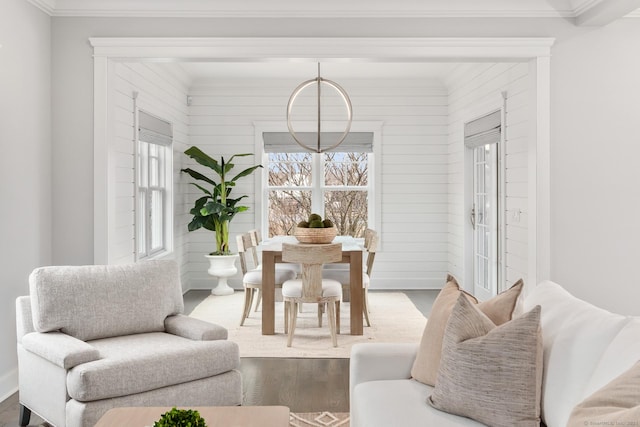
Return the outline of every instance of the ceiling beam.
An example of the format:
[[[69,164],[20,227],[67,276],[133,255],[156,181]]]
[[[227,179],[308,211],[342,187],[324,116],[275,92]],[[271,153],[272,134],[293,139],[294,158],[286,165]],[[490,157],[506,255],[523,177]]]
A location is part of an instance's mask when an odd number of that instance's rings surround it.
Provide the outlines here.
[[[608,0],[606,1],[602,1],[587,9],[576,16],[575,21],[578,26],[604,26],[637,10],[640,9],[640,0]]]

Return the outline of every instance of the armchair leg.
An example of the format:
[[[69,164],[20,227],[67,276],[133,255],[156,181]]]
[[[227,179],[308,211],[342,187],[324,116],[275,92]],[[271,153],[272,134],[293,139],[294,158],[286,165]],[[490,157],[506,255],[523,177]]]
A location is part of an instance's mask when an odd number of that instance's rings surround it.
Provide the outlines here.
[[[31,414],[31,410],[25,406],[21,404],[18,406],[20,407],[19,424],[21,426],[27,426],[29,423]]]

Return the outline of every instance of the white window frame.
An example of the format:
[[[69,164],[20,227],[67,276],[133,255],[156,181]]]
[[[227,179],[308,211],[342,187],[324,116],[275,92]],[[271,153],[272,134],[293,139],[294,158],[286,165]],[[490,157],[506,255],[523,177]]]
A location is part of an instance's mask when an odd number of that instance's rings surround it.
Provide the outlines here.
[[[173,252],[173,139],[169,144],[165,144],[151,141],[142,141],[139,136],[138,125],[138,114],[140,110],[136,107],[135,146],[135,212],[134,255],[136,261],[155,259],[165,257]],[[150,157],[141,158],[140,146],[142,142],[159,147],[163,154],[159,156],[159,173],[163,184],[151,188],[149,184]],[[153,214],[153,208],[150,195],[154,190],[163,192],[162,208],[161,245],[151,249],[151,243],[153,239],[153,228],[151,222]],[[139,209],[143,201],[140,193],[147,193],[148,197],[145,204],[145,218],[141,217]],[[141,252],[139,242],[142,228],[145,232],[145,250]],[[140,170],[141,164],[145,164],[144,171]],[[141,179],[141,174],[146,174],[146,179]],[[170,123],[166,120],[157,117],[161,120]],[[145,110],[145,114],[152,114]]]
[[[350,190],[367,191],[368,195],[368,227],[381,231],[381,197],[380,152],[382,128],[382,122],[376,121],[353,121],[351,128],[351,132],[373,132],[373,152],[368,154],[368,187],[358,186],[327,186],[324,182],[324,154],[312,153],[312,186],[296,187],[296,189],[312,191],[312,211],[324,215],[324,192],[328,190],[346,191]],[[266,235],[269,226],[268,221],[268,192],[276,187],[268,187],[268,167],[261,168],[261,173],[255,174],[255,188],[261,190],[256,192],[255,224],[263,230]],[[255,151],[260,157],[262,165],[268,165],[268,153],[264,152],[263,132],[288,132],[286,122],[254,122],[255,136]],[[303,132],[314,132],[317,128],[317,123],[302,121],[296,124],[296,130]],[[323,130],[329,132],[341,131],[342,122],[323,121]],[[293,187],[282,187],[288,189]]]

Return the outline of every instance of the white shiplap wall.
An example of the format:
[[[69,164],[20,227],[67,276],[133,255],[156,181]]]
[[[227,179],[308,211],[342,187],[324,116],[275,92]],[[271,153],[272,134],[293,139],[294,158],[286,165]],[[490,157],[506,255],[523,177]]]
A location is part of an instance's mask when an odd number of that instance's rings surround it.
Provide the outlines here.
[[[463,127],[465,112],[492,98],[498,97],[501,91],[507,91],[505,132],[506,140],[506,273],[506,283],[507,287],[520,278],[527,282],[528,241],[527,236],[528,212],[527,192],[528,172],[527,167],[529,82],[528,77],[528,63],[500,63],[498,64],[478,64],[459,67],[446,83],[449,89],[449,176],[448,180],[449,230],[449,249],[448,268],[450,272],[460,278],[464,278],[463,255],[464,223],[468,216],[463,210],[464,196],[464,160]],[[467,290],[471,291],[470,284],[463,284]]]
[[[376,258],[372,287],[389,289],[440,288],[448,268],[448,200],[447,89],[440,81],[385,79],[381,80],[342,80],[338,82],[348,91],[353,104],[355,121],[383,121],[381,156],[377,164],[381,171],[381,180],[375,184],[381,187],[381,249]],[[190,91],[193,102],[189,109],[190,141],[211,155],[228,155],[255,151],[253,122],[284,121],[286,106],[290,93],[302,80],[232,80],[197,82]],[[206,274],[207,264],[202,255],[212,250],[213,244],[211,232],[197,231],[189,235],[189,286],[193,288],[210,288],[215,281]],[[242,179],[234,191],[251,195],[246,201],[249,211],[238,215],[231,225],[232,242],[236,234],[255,227],[254,214],[256,190],[253,179]],[[260,161],[259,157],[238,159],[238,170]],[[178,208],[185,211],[198,196],[197,190],[187,188],[189,203]],[[343,114],[332,111],[322,116],[327,120],[343,119]],[[229,280],[231,286],[241,287],[240,276]],[[314,120],[313,109],[309,107],[309,116],[299,119]]]
[[[111,264],[133,262],[135,249],[134,220],[135,177],[134,104],[133,98],[134,92],[138,92],[137,104],[139,108],[168,121],[173,124],[174,180],[174,252],[170,257],[177,260],[180,265],[183,278],[183,288],[186,288],[187,234],[186,228],[187,212],[180,210],[184,205],[184,194],[181,187],[181,179],[179,171],[182,166],[182,153],[188,146],[188,116],[187,101],[188,81],[180,68],[150,63],[123,63],[115,62],[113,71],[110,96],[113,102],[113,113],[115,125],[113,142],[110,148],[110,162],[109,173],[114,184],[115,210],[115,220],[110,224],[108,257]]]

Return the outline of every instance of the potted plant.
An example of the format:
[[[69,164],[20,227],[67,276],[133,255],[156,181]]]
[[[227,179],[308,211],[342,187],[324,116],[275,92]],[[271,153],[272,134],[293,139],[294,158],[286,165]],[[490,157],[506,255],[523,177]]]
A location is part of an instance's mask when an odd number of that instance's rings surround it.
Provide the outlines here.
[[[256,165],[243,170],[230,179],[228,177],[235,166],[232,162],[234,158],[253,155],[249,153],[232,155],[226,162],[223,156],[218,162],[197,147],[193,146],[186,150],[185,154],[213,172],[211,177],[189,168],[180,171],[190,175],[194,179],[204,184],[190,183],[203,192],[204,196],[196,200],[194,206],[189,212],[194,216],[188,226],[188,231],[193,231],[203,228],[214,232],[216,241],[216,251],[206,256],[210,262],[209,274],[219,278],[217,287],[211,291],[216,295],[231,295],[234,291],[227,283],[227,278],[237,273],[235,261],[239,255],[231,253],[229,245],[229,224],[237,213],[248,210],[248,206],[240,206],[237,202],[249,196],[245,195],[235,198],[229,197],[238,179],[249,175],[262,166]]]
[[[185,409],[178,409],[174,406],[171,410],[164,413],[159,420],[154,423],[153,427],[207,427],[204,418],[202,418],[197,410]]]

